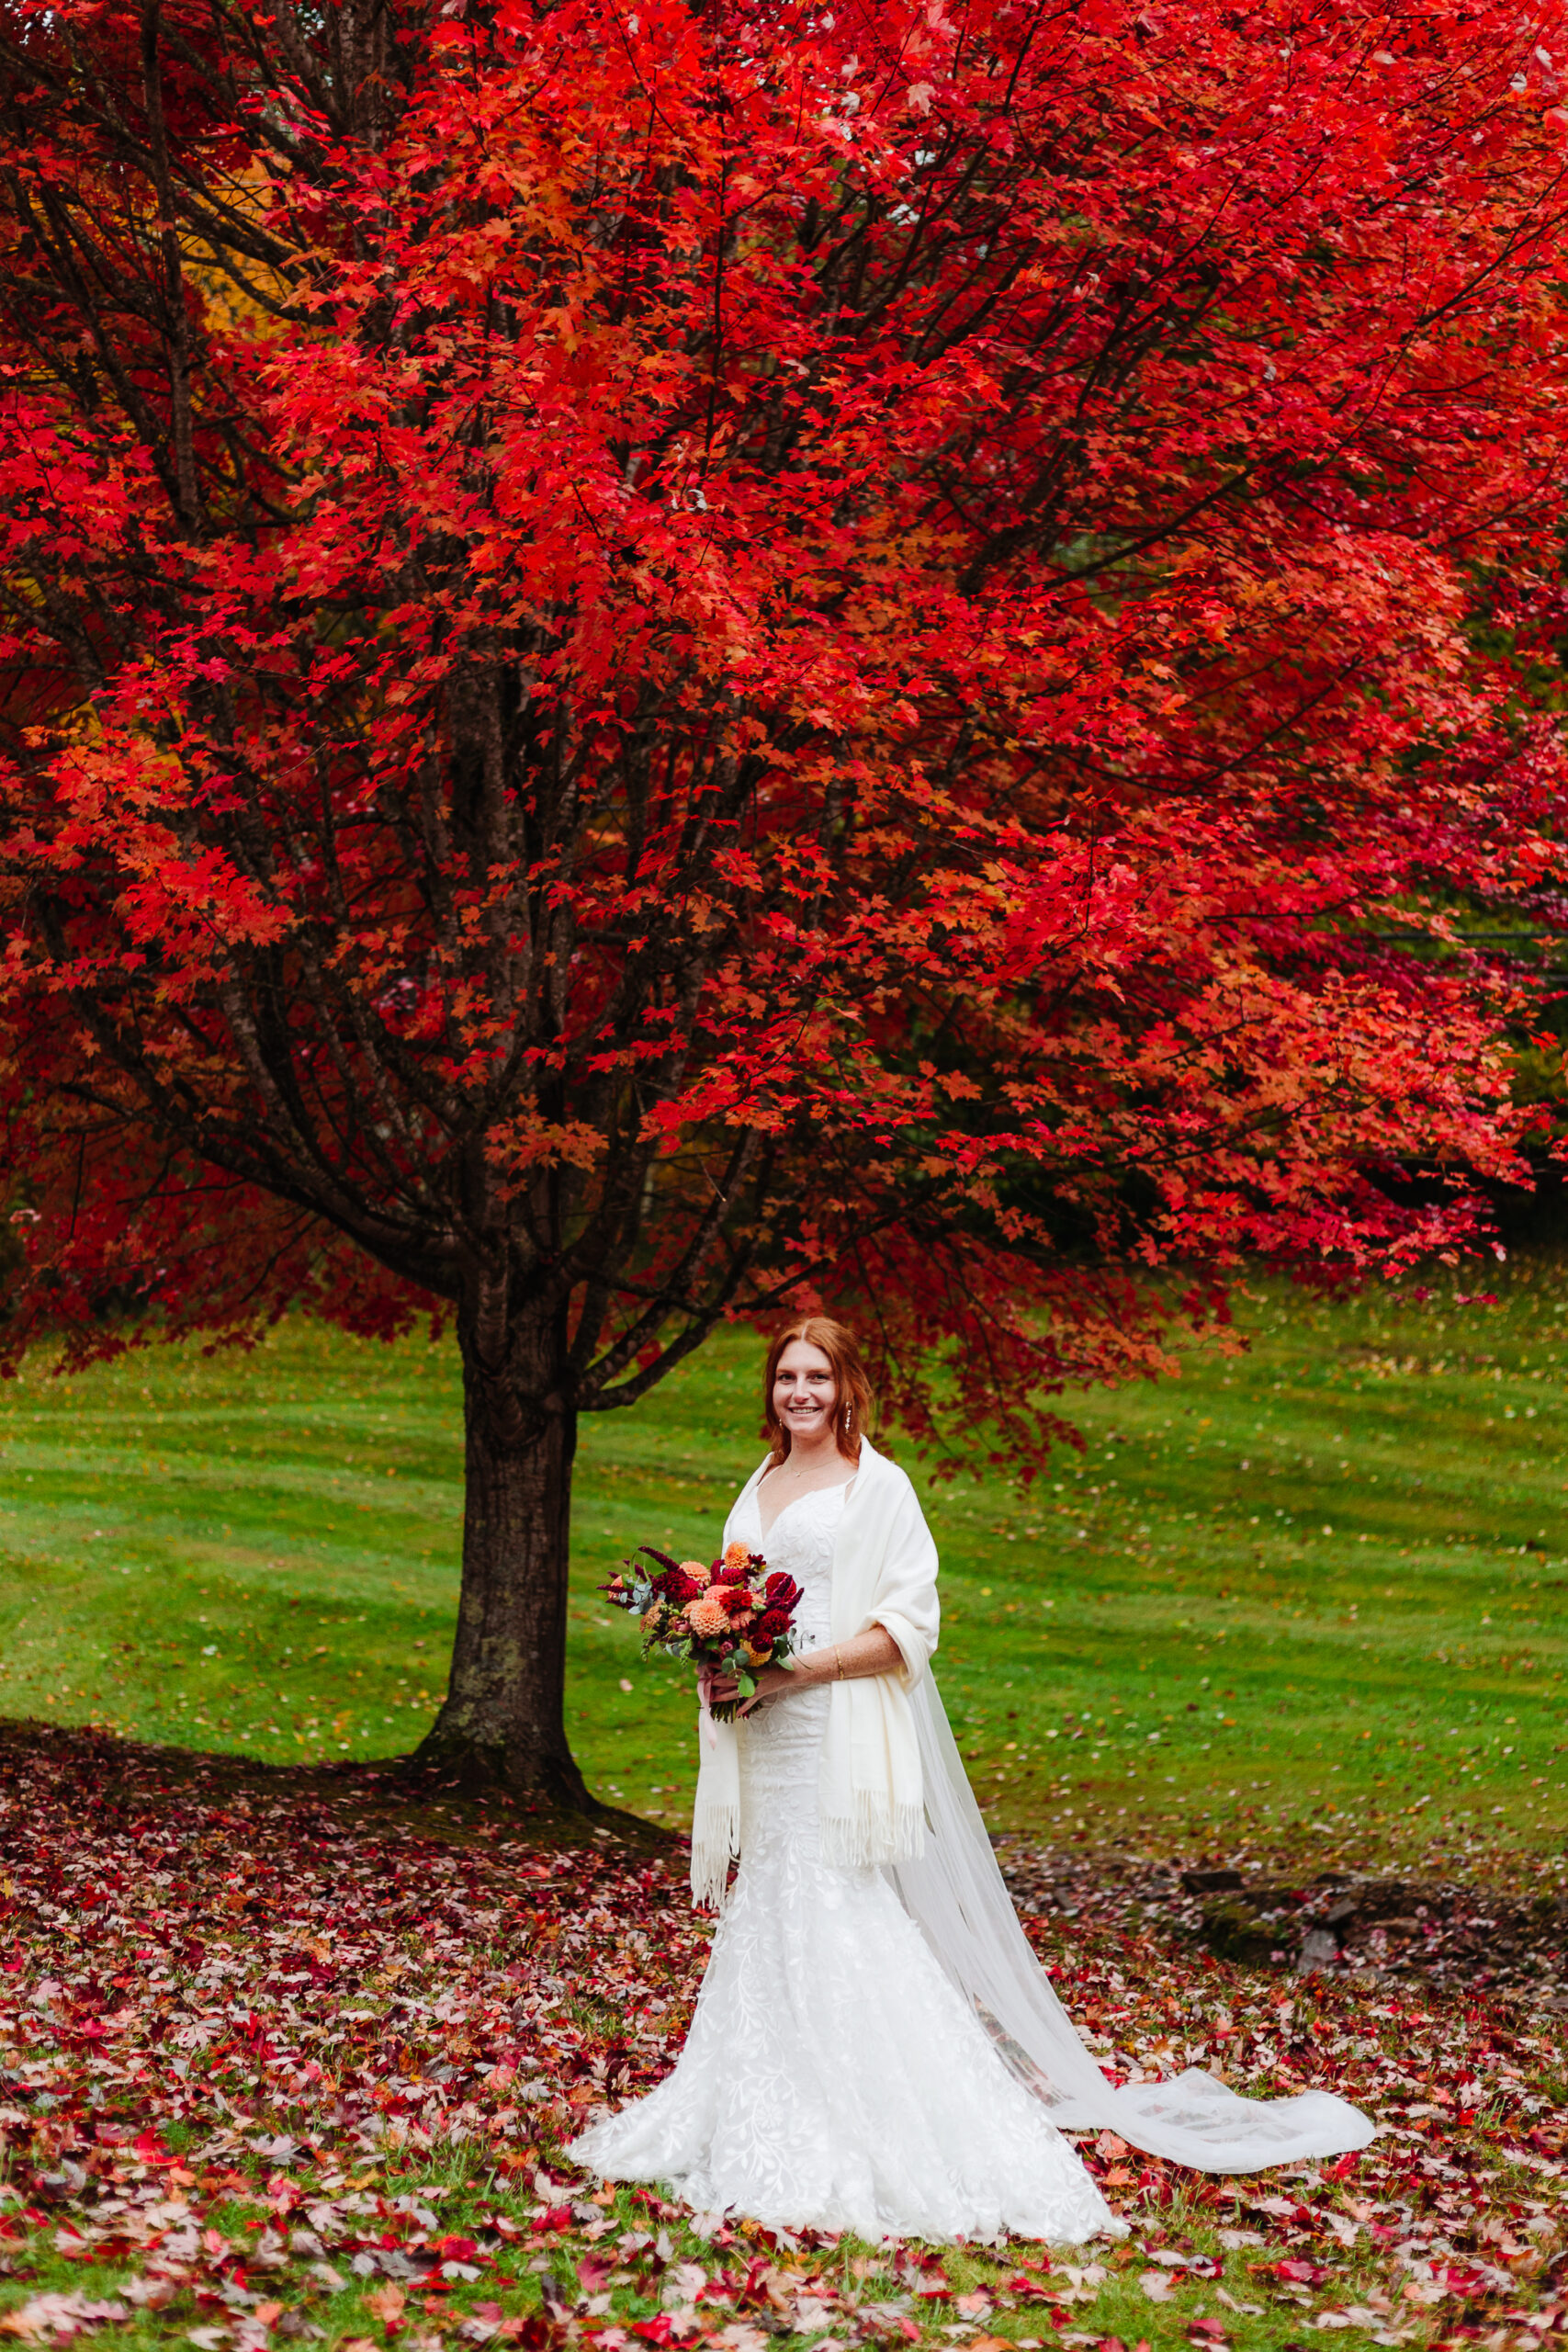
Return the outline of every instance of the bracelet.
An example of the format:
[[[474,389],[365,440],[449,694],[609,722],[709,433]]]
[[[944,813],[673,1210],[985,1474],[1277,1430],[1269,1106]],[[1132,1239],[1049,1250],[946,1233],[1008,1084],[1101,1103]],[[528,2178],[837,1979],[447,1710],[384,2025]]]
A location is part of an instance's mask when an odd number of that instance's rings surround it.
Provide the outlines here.
[[[841,1645],[836,1645],[835,1649],[836,1666],[837,1669],[835,1680],[843,1680],[844,1677]]]

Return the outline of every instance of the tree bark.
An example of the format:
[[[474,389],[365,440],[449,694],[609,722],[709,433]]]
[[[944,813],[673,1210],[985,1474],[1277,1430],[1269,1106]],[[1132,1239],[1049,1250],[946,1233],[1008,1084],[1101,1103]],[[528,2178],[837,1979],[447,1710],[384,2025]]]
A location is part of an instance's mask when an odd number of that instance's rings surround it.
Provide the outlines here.
[[[574,1811],[599,1812],[569,1747],[563,1713],[571,1478],[578,1418],[570,1388],[565,1317],[513,1304],[504,1275],[480,1281],[459,1306],[457,1332],[464,1374],[466,1497],[458,1620],[447,1697],[414,1759],[467,1789],[502,1788]]]

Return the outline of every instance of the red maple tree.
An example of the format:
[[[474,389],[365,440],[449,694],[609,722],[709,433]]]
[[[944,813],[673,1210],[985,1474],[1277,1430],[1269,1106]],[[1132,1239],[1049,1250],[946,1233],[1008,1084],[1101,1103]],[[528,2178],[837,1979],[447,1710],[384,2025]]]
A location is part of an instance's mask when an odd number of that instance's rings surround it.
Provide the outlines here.
[[[64,1329],[75,1356],[197,1328],[237,1335],[294,1303],[376,1331],[442,1302],[465,1367],[468,1499],[456,1657],[431,1755],[582,1804],[561,1715],[570,1474],[579,1414],[633,1403],[724,1318],[821,1296],[857,1315],[905,1422],[931,1430],[947,1378],[1005,1448],[1049,1439],[1054,1392],[1158,1364],[1163,1260],[1399,1261],[1472,1229],[1466,1172],[1517,1169],[1497,978],[1453,933],[1454,893],[1521,902],[1560,865],[1562,758],[1518,681],[1554,549],[1563,440],[1562,121],[1551,57],[1512,11],[1168,0],[920,0],[820,9],[736,0],[408,0],[247,11],[209,0],[16,0],[0,32],[0,614],[6,688],[0,793],[0,1098],[27,1246],[4,1346]]]

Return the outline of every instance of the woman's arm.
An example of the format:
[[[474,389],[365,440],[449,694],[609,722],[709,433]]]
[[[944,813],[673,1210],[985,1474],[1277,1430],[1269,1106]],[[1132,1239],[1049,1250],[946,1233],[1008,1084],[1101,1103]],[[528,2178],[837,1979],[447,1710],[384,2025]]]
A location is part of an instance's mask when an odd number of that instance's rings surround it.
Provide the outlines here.
[[[841,1643],[828,1643],[799,1656],[791,1668],[767,1667],[758,1672],[756,1694],[741,1702],[738,1713],[743,1716],[762,1699],[784,1690],[798,1691],[839,1680],[900,1673],[904,1665],[898,1644],[882,1625],[874,1625],[862,1634]],[[734,1677],[714,1677],[710,1695],[714,1701],[726,1702],[736,1697],[737,1688]]]

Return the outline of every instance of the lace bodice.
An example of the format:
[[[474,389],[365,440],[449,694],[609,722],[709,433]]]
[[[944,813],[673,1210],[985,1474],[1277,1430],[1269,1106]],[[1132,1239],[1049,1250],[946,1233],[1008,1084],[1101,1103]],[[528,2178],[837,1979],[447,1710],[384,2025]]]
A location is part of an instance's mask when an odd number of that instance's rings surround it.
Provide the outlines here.
[[[802,1587],[803,1596],[795,1616],[795,1646],[801,1652],[816,1647],[829,1635],[834,1547],[850,1481],[834,1487],[810,1492],[785,1505],[763,1535],[759,1487],[745,1498],[738,1523],[739,1537],[764,1555],[771,1570],[786,1572]]]

